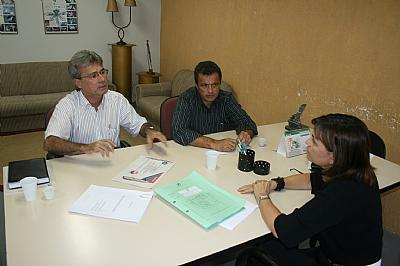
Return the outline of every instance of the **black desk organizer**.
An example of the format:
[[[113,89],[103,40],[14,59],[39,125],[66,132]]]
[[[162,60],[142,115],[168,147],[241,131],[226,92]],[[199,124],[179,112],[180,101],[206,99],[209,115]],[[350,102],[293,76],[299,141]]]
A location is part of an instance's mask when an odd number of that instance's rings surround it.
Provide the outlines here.
[[[260,175],[268,175],[270,171],[270,163],[266,161],[262,160],[259,160],[254,163],[254,173]]]
[[[253,172],[259,175],[268,175],[270,171],[270,163],[266,161],[261,160],[254,162],[255,156],[255,151],[250,149],[246,149],[246,154],[240,152],[239,155],[238,166],[238,170],[246,172],[255,171]]]
[[[255,150],[247,149],[246,152],[246,154],[239,152],[238,169],[241,171],[248,172],[253,171],[254,167]]]

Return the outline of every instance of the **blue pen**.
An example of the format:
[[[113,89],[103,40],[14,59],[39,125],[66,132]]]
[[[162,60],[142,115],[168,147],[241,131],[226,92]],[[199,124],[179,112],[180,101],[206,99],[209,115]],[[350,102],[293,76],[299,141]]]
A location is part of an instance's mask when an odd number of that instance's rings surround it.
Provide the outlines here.
[[[245,143],[243,143],[242,146],[244,155],[248,155],[246,153],[247,148],[247,144]]]
[[[242,153],[243,153],[242,143],[241,142],[239,138],[237,138],[237,147],[239,148],[239,152]]]

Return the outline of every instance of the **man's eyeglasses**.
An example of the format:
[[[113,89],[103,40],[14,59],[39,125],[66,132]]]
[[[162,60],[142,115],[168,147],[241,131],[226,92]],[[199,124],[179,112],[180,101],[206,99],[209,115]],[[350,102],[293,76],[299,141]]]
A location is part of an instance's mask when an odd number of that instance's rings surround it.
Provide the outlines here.
[[[109,71],[109,70],[104,68],[99,71],[93,72],[79,77],[81,78],[79,79],[88,78],[93,80],[98,78],[100,74],[102,77],[106,77]]]
[[[199,84],[199,87],[202,89],[207,89],[209,88],[214,89],[219,88],[220,84],[221,83],[214,83],[210,84],[204,83],[203,84]]]

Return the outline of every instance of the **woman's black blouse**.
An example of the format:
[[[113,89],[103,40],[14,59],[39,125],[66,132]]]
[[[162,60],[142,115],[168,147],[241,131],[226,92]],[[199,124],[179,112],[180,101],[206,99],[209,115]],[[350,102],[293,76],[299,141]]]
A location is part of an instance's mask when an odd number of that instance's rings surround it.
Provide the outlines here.
[[[382,242],[382,215],[380,195],[378,187],[372,187],[350,180],[334,180],[327,182],[323,181],[321,175],[313,173],[311,176],[312,193],[316,196],[303,206],[295,210],[290,214],[280,214],[276,219],[274,225],[279,239],[288,247],[295,247],[301,242],[314,235],[320,241],[320,247],[328,258],[337,263],[348,265],[367,265],[376,262],[381,258]]]

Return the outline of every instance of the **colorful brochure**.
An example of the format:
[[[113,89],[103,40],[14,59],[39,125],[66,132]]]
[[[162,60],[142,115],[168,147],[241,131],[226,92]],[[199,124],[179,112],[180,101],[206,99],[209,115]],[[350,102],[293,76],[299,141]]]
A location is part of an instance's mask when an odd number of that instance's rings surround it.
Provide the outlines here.
[[[134,161],[125,169],[116,176],[112,178],[112,180],[133,185],[146,188],[152,188],[157,182],[174,164],[174,162],[156,158],[145,156],[141,156]]]

